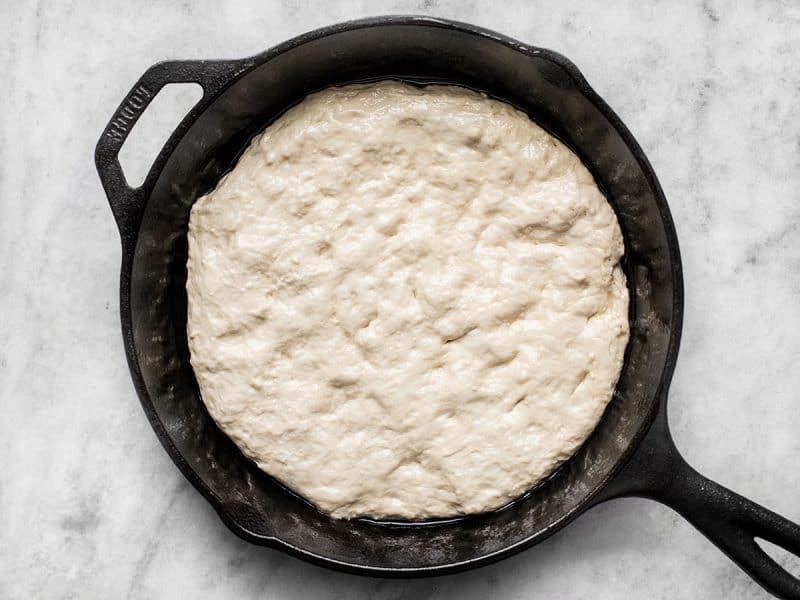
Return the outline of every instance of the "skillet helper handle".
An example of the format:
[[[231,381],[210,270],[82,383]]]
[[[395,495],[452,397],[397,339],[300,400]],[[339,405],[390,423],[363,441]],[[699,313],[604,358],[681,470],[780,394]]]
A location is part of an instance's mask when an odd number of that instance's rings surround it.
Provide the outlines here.
[[[199,115],[199,108],[220,91],[237,75],[248,66],[241,61],[167,61],[155,64],[146,71],[131,89],[117,109],[100,137],[95,150],[95,163],[124,244],[135,239],[145,202],[153,183],[149,175],[141,186],[134,188],[128,184],[119,161],[119,153],[135,124],[161,89],[170,83],[198,83],[203,89],[203,96],[179,127],[184,126],[191,116]]]
[[[674,445],[663,410],[658,417],[632,459],[601,493],[598,502],[621,496],[638,496],[653,499],[671,507],[708,538],[767,591],[780,598],[800,600],[800,580],[785,569],[758,545],[756,537],[770,542],[800,557],[800,526],[709,479],[694,470],[682,457]]]

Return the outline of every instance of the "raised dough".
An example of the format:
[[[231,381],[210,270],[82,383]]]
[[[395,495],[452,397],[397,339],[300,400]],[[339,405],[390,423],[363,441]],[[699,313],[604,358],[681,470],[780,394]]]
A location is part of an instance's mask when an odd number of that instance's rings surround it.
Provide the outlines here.
[[[261,468],[333,516],[416,519],[476,513],[500,507],[533,486],[576,450],[596,425],[614,391],[628,337],[628,293],[618,264],[624,248],[616,216],[579,158],[512,106],[461,88],[382,82],[329,89],[308,97],[254,139],[233,170],[193,206],[189,225],[188,336],[192,363],[205,404],[218,424]]]

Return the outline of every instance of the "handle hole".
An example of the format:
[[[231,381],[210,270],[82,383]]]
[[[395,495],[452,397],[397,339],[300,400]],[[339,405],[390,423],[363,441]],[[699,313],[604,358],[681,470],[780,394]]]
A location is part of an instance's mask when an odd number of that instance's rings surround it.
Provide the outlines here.
[[[176,127],[189,111],[203,97],[203,88],[197,83],[166,84],[153,99],[133,128],[119,153],[119,159],[128,184],[132,187],[139,187],[144,181],[158,153]]]
[[[800,556],[793,553],[780,546],[757,536],[755,540],[759,547],[774,560],[785,570],[796,578],[800,579]]]

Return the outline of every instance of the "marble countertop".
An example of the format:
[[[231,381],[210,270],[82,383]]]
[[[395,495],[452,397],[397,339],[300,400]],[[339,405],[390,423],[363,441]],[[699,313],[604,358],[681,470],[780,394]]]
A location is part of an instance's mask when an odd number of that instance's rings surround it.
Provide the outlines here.
[[[636,135],[658,173],[675,218],[684,260],[686,304],[683,344],[671,394],[670,417],[677,444],[699,471],[796,521],[800,521],[800,121],[800,5],[789,2],[658,2],[568,3],[511,1],[504,3],[448,1],[314,2],[98,2],[9,0],[0,5],[0,69],[4,80],[0,121],[0,589],[3,599],[72,598],[459,598],[759,598],[767,595],[693,528],[666,507],[630,498],[601,505],[546,542],[502,563],[460,575],[416,581],[385,581],[328,572],[271,550],[252,547],[233,536],[172,464],[145,420],[129,378],[119,331],[118,302],[119,241],[93,165],[93,144],[119,101],[146,67],[161,59],[238,57],[252,54],[307,30],[345,19],[388,13],[432,14],[472,22],[568,55]],[[143,171],[153,158],[152,150],[127,156],[125,169]],[[169,124],[154,120],[153,133]]]

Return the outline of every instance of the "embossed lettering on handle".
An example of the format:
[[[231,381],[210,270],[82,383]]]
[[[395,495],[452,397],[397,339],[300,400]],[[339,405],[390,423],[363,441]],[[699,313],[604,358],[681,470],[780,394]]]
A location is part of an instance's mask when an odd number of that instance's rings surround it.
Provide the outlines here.
[[[111,121],[106,131],[106,135],[115,141],[122,142],[130,131],[131,127],[142,113],[148,102],[154,95],[153,91],[143,84],[139,84],[136,88],[133,89]]]

